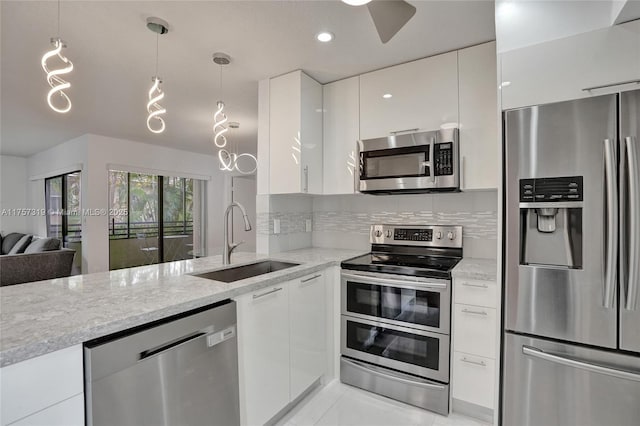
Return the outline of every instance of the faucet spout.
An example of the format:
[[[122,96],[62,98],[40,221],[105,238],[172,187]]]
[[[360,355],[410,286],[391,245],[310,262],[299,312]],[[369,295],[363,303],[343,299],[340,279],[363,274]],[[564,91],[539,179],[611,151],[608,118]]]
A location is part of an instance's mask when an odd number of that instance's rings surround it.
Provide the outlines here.
[[[223,264],[227,265],[231,263],[231,254],[234,249],[242,243],[236,243],[230,242],[229,236],[228,223],[229,215],[233,208],[236,207],[240,209],[242,213],[245,226],[245,231],[250,231],[252,228],[246,210],[242,204],[235,202],[229,205],[226,209],[224,215],[224,229]]]

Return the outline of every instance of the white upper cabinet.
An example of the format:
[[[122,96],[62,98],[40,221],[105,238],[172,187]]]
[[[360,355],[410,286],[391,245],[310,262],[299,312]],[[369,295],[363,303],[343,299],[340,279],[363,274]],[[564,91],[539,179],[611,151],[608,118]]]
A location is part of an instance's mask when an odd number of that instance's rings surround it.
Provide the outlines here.
[[[323,90],[323,151],[324,159],[323,190],[324,194],[351,194],[355,192],[355,172],[358,162],[356,158],[356,147],[359,136],[359,76],[324,85]]]
[[[269,171],[269,194],[303,193],[320,194],[322,190],[322,86],[301,71],[295,71],[269,80],[269,138],[267,143],[263,137],[259,141],[262,146],[257,149],[264,153],[264,144],[268,143],[269,149],[268,167]],[[259,178],[265,176],[259,172]],[[265,184],[258,184],[262,189]]]
[[[458,51],[460,135],[460,173],[462,190],[497,188],[500,177],[500,143],[498,133],[497,76],[496,49],[496,42],[490,42]]]
[[[387,136],[391,133],[413,129],[428,130],[438,130],[443,123],[458,123],[458,91],[457,52],[451,52],[360,75],[360,140]]]
[[[607,28],[501,53],[501,71],[502,81],[509,82],[507,86],[503,83],[502,94],[502,110],[533,105],[582,98],[638,88],[638,83],[618,84],[640,79],[640,20]]]

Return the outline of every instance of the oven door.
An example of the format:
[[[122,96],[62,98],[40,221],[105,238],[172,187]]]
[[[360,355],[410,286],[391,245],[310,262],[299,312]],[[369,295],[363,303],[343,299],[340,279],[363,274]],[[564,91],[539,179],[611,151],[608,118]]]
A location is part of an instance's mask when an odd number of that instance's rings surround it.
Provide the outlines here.
[[[373,321],[342,315],[341,334],[341,353],[346,356],[422,377],[431,379],[445,383],[449,382],[449,336],[403,327],[394,326],[378,321]]]
[[[341,294],[342,314],[375,321],[382,321],[394,325],[419,329],[444,334],[450,334],[450,293],[450,284],[449,280],[427,279],[403,279],[397,275],[361,272],[353,273],[343,271],[341,277]]]

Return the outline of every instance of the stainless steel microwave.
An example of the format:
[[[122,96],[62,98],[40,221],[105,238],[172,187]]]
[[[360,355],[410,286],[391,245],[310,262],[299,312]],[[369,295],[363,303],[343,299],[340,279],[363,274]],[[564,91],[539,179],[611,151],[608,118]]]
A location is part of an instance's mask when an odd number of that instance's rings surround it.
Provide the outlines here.
[[[394,134],[387,137],[358,141],[359,169],[357,186],[360,192],[375,194],[404,193],[416,193],[442,191],[459,191],[459,157],[458,128],[399,134]]]

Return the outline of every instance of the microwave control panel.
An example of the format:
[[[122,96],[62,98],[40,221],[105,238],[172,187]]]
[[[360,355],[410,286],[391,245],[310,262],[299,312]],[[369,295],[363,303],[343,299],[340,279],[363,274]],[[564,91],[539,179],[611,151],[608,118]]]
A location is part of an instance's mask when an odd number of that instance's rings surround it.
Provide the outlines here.
[[[453,175],[454,171],[453,158],[454,158],[453,149],[453,142],[449,142],[445,143],[436,143],[434,147],[435,176],[440,176]]]

